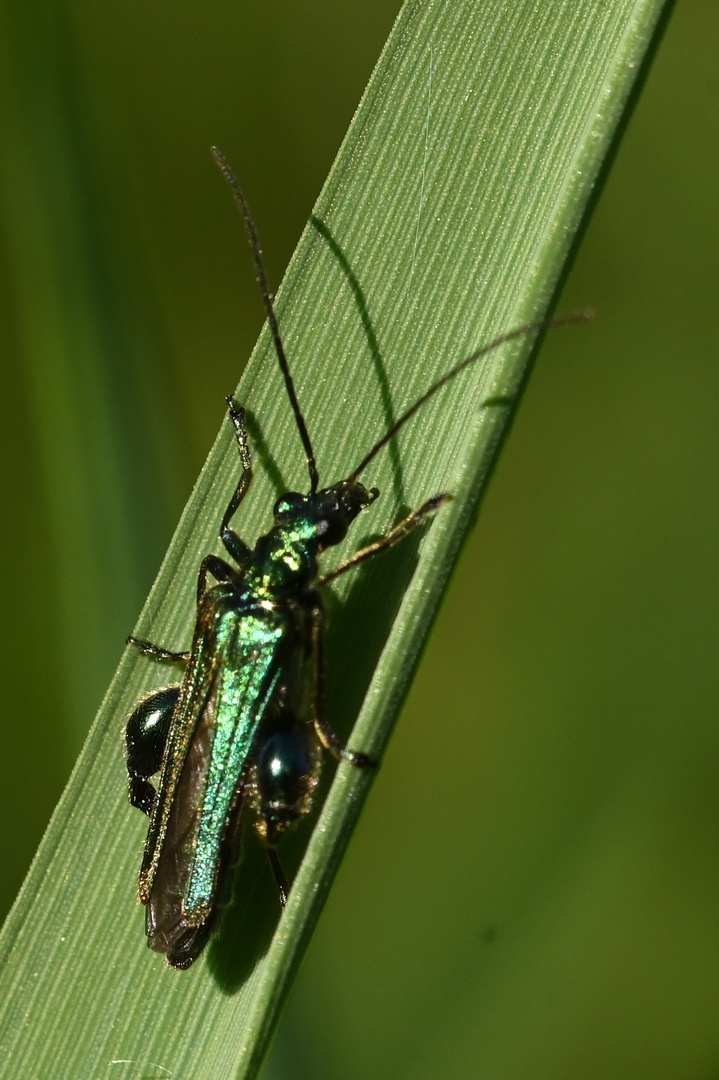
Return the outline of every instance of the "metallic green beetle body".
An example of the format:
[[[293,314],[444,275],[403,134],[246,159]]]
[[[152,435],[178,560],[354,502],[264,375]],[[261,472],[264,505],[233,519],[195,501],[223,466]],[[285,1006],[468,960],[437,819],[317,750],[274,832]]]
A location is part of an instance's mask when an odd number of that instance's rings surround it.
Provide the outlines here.
[[[243,466],[243,476],[222,522],[221,539],[239,567],[211,555],[203,561],[198,586],[198,611],[191,653],[172,653],[148,642],[129,639],[148,656],[187,664],[182,686],[158,691],[141,703],[129,719],[126,740],[131,802],[151,816],[139,882],[139,898],[146,907],[147,943],[176,967],[188,967],[202,949],[227,891],[226,873],[234,861],[244,814],[253,810],[258,830],[270,849],[309,807],[320,767],[319,743],[357,765],[369,765],[367,756],[343,749],[321,716],[323,606],[318,589],[318,556],[329,546],[340,543],[355,516],[377,496],[354,479],[311,494],[288,493],[275,504],[275,525],[250,551],[228,525],[250,483],[251,469],[243,412],[231,397],[228,401]],[[272,861],[283,902],[287,887],[275,856]],[[147,782],[162,760],[157,793]],[[146,718],[164,712],[148,735]],[[206,588],[207,573],[219,579],[214,587]]]

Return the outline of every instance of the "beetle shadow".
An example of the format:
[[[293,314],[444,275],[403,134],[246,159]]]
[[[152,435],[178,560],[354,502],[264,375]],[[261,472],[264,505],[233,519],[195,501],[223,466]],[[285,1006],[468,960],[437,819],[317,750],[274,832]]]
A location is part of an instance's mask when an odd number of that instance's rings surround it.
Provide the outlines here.
[[[380,399],[383,422],[381,434],[393,428],[397,418],[392,399],[391,390],[376,331],[369,310],[365,294],[348,257],[326,223],[313,213],[310,218],[310,223],[325,242],[344,275],[351,291],[365,335],[380,391]],[[253,458],[263,467],[277,496],[289,491],[289,486],[264,434],[258,417],[249,409],[245,409],[245,421]],[[391,466],[394,499],[398,505],[405,502],[403,470],[397,441],[393,439],[387,447]]]
[[[314,213],[310,217],[310,223],[325,242],[329,250],[336,260],[347,281],[355,303],[365,335],[380,391],[381,408],[384,422],[382,434],[392,428],[397,418],[393,403],[391,390],[376,331],[369,310],[365,294],[347,255],[325,222]],[[395,500],[399,505],[405,501],[402,463],[400,457],[397,441],[393,439],[390,443],[388,449],[393,479],[393,491]]]
[[[231,901],[222,911],[217,932],[211,940],[207,952],[208,967],[219,989],[228,996],[235,994],[249,978],[256,965],[268,950],[281,912],[278,893],[263,846],[249,822],[245,821],[242,832],[240,857],[234,871]]]
[[[327,613],[325,643],[326,669],[325,713],[332,727],[343,740],[347,739],[360,711],[379,660],[399,610],[404,595],[411,581],[419,559],[419,547],[429,521],[406,536],[401,543],[358,567],[347,596],[341,601],[328,590],[323,596]],[[363,539],[363,545],[381,537],[374,536]],[[409,509],[402,509],[397,519],[405,516]]]
[[[245,423],[253,459],[259,461],[278,495],[283,494],[289,490],[288,484],[275,457],[270,450],[268,442],[263,433],[259,420],[252,411],[245,409]]]

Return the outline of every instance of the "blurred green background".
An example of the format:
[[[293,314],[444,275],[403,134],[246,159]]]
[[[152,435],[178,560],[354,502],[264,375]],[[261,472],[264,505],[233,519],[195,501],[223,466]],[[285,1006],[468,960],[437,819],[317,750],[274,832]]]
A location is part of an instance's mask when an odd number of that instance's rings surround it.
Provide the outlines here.
[[[264,1074],[269,1078],[482,1076],[493,1080],[719,1078],[719,759],[716,554],[719,549],[719,377],[715,360],[718,231],[719,9],[711,0],[696,0],[675,11],[560,303],[560,310],[591,304],[601,318],[582,333],[548,338],[415,685],[315,938]],[[236,165],[258,220],[271,278],[277,284],[400,5],[381,0],[357,8],[317,1],[300,5],[47,3],[4,2],[0,10],[1,222],[3,597],[2,642],[2,906],[11,904],[122,649],[261,323],[261,309],[235,212],[206,148],[217,142]]]

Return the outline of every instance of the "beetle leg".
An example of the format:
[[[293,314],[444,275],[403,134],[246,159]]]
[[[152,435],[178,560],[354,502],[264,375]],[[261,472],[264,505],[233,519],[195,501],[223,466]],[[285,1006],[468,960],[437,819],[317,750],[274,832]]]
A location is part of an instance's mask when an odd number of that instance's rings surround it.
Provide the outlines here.
[[[281,907],[284,909],[287,904],[289,889],[287,878],[282,867],[275,849],[269,845],[265,847],[274,879],[278,889]]]
[[[140,650],[142,654],[157,660],[178,663],[184,663],[190,660],[190,652],[177,652],[171,651],[145,640],[130,636],[126,639],[126,643],[135,646]]]
[[[151,816],[156,794],[155,788],[149,782],[149,778],[159,771],[161,765],[173,710],[180,694],[180,686],[171,686],[153,692],[138,705],[129,718],[125,734],[126,758],[130,804]]]
[[[226,549],[241,569],[247,566],[251,557],[251,549],[229,526],[231,520],[248,490],[252,479],[252,470],[251,457],[245,423],[245,412],[230,395],[227,399],[229,415],[234,427],[241,465],[243,470],[235,491],[226,509],[220,528],[220,538]]]
[[[377,763],[365,753],[352,750],[344,746],[323,715],[324,685],[324,664],[323,631],[324,610],[319,603],[309,612],[311,640],[313,673],[312,684],[313,688],[311,708],[313,724],[318,737],[323,746],[339,760],[347,760],[359,767],[373,767]]]
[[[420,525],[444,503],[451,500],[452,496],[447,493],[441,493],[428,500],[420,507],[408,515],[383,537],[356,552],[328,574],[318,580],[317,585],[321,587],[334,580],[342,574],[374,556],[395,546]]]
[[[236,578],[237,573],[229,564],[219,557],[211,554],[204,558],[199,571],[197,589],[197,600],[198,606],[201,601],[206,591],[207,585],[207,575],[210,574],[219,582],[224,582]]]

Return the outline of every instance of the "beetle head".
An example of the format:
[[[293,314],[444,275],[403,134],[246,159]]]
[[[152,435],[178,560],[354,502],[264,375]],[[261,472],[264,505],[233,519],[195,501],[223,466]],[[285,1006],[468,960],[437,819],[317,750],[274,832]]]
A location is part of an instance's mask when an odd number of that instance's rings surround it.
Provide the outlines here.
[[[293,492],[283,495],[275,505],[274,516],[277,525],[287,525],[295,523],[301,518],[307,520],[319,542],[320,551],[340,543],[346,535],[350,525],[360,512],[377,498],[379,492],[377,488],[368,489],[356,479],[349,479],[325,489],[305,495]]]

